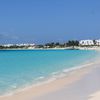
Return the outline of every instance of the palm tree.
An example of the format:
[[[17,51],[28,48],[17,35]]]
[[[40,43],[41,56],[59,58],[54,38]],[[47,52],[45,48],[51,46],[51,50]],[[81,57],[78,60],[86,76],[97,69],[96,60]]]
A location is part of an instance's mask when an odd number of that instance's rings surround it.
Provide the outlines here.
[[[67,44],[69,46],[74,46],[72,47],[76,46],[79,46],[79,41],[75,40],[70,40],[72,41],[68,41]]]
[[[94,45],[96,45],[96,40],[93,40]]]

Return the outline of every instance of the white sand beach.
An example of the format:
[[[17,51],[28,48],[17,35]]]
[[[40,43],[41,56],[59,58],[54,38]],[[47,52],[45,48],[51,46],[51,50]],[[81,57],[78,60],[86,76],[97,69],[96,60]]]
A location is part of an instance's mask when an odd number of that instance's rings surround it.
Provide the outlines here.
[[[32,99],[35,100],[67,100],[65,99],[70,100],[100,100],[100,92],[97,91],[100,91],[100,77],[99,79],[100,73],[100,68],[98,63],[90,72],[86,73],[83,74],[85,75],[82,75],[80,79],[78,76],[79,80],[75,81],[68,85],[63,86],[62,89],[55,91],[51,93],[46,94],[48,95],[43,95],[39,97]]]
[[[92,95],[91,94],[91,98],[88,100],[100,100],[100,91],[98,92],[97,92]]]
[[[39,85],[41,86],[32,87],[28,89],[22,91],[14,94],[12,95],[7,96],[3,97],[0,97],[0,100],[67,100],[65,99],[70,100],[100,100],[100,98],[98,95],[100,92],[98,92],[100,89],[100,77],[99,79],[100,73],[100,66],[99,68],[100,63],[93,63],[95,64],[91,64],[86,67],[79,69],[76,70],[72,72],[65,77],[61,79],[58,79],[47,84]],[[99,98],[99,99],[95,99],[98,98]],[[97,94],[94,94],[95,93]]]

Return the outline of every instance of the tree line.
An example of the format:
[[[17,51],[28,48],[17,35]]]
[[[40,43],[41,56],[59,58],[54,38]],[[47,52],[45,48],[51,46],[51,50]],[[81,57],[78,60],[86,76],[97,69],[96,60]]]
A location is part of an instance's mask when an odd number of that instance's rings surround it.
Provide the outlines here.
[[[47,43],[43,45],[38,45],[35,47],[40,48],[53,48],[57,47],[60,48],[74,46],[79,46],[79,41],[77,40],[69,40],[69,41],[65,43],[55,42]]]

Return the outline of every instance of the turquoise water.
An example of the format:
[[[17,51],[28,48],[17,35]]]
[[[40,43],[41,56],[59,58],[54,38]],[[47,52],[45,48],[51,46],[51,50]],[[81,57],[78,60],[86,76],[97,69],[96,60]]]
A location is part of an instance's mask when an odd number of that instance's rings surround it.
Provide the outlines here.
[[[82,50],[1,50],[0,53],[0,95],[6,94],[11,92],[20,88],[24,88],[26,86],[33,84],[39,83],[39,82],[49,78],[49,77],[53,76],[53,74],[57,72],[62,73],[64,69],[69,69],[77,66],[84,63],[89,60],[95,57],[97,53],[96,51],[92,51],[86,50],[88,51]]]

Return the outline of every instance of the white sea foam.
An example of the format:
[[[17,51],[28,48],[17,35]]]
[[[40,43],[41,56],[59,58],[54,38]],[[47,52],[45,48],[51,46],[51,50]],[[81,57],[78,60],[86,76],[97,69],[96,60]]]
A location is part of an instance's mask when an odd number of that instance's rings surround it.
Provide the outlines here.
[[[58,72],[53,72],[52,75],[60,74],[58,73],[61,71],[56,71]]]
[[[45,78],[44,76],[41,76],[35,79],[33,80],[41,80]]]

